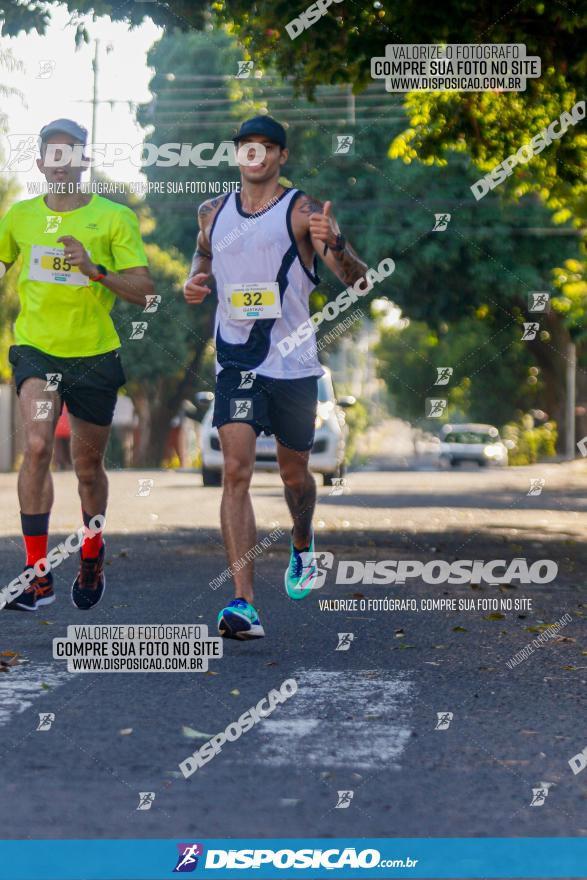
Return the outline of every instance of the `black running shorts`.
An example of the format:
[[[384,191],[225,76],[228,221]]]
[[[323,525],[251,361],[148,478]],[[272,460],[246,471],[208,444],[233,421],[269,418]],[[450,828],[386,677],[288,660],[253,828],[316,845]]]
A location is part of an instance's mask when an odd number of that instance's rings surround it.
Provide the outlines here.
[[[287,380],[275,379],[230,367],[224,369],[217,375],[213,419],[213,426],[220,427],[228,423],[244,422],[250,424],[258,435],[262,432],[274,435],[280,444],[296,451],[308,451],[313,446],[317,404],[317,386],[318,380],[316,376]]]
[[[65,358],[52,356],[28,345],[13,345],[9,351],[9,360],[12,366],[17,393],[19,393],[23,382],[30,378],[37,378],[45,380],[47,390],[56,390],[73,416],[96,425],[107,426],[111,424],[119,387],[123,386],[126,380],[118,351],[114,350],[103,354],[90,357]]]

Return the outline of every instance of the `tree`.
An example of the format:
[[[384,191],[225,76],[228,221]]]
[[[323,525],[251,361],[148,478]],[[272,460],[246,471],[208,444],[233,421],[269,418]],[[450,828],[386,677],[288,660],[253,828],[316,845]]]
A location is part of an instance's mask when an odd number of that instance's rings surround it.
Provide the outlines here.
[[[186,309],[182,290],[187,271],[187,264],[175,249],[163,250],[152,243],[145,247],[157,294],[162,298],[155,312],[139,312],[137,307],[120,300],[116,304],[113,317],[122,342],[123,361],[127,379],[127,390],[138,414],[140,439],[134,462],[138,466],[158,467],[162,461],[170,422],[180,409],[184,399],[189,398],[201,382],[199,367],[211,334],[211,325],[202,333],[201,317],[197,309]]]
[[[423,322],[400,322],[399,326],[383,329],[380,342],[376,349],[379,375],[384,379],[398,415],[430,428],[436,424],[425,420],[425,399],[433,397],[448,398],[447,421],[464,420],[487,422],[501,426],[516,416],[518,412],[540,407],[544,393],[544,384],[528,347],[523,343],[515,325],[497,324],[489,313],[479,309],[479,314],[433,330]],[[438,377],[437,367],[454,370],[447,385],[435,385]]]

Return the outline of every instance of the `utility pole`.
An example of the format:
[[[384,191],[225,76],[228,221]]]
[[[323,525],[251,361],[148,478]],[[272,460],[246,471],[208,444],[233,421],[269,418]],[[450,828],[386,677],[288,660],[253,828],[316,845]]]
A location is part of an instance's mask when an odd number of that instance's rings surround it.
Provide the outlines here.
[[[576,447],[575,442],[575,412],[576,390],[576,346],[574,342],[570,341],[567,345],[566,390],[566,456],[567,460],[574,460]]]
[[[355,96],[353,93],[351,84],[347,84],[347,121],[353,125],[356,123],[355,102]]]
[[[91,137],[91,144],[96,144],[96,125],[97,107],[98,101],[97,97],[98,75],[98,65],[99,39],[94,40],[94,56],[92,64],[93,74],[92,112]],[[90,181],[94,181],[94,162],[90,166]]]

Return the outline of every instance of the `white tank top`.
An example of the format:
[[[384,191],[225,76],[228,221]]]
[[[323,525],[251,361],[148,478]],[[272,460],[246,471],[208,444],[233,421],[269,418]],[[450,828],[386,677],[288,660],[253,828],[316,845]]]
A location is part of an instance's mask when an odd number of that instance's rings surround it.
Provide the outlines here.
[[[250,215],[243,211],[239,193],[232,193],[226,197],[213,222],[210,234],[212,253],[212,271],[217,285],[218,303],[215,322],[216,372],[227,367],[234,367],[277,379],[288,379],[322,375],[323,371],[315,352],[316,339],[314,333],[298,347],[283,345],[281,350],[288,350],[288,355],[282,355],[277,343],[297,330],[309,317],[309,295],[320,280],[316,273],[316,257],[311,272],[302,262],[292,230],[291,215],[295,200],[303,194],[299,189],[287,189],[265,212]],[[277,285],[281,302],[281,317],[262,319],[235,319],[230,312],[225,285],[239,285],[256,282],[260,284],[270,282]]]

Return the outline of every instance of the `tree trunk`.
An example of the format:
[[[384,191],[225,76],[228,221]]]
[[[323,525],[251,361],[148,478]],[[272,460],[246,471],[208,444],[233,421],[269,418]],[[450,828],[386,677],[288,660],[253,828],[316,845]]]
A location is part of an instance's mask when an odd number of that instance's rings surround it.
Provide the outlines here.
[[[545,315],[536,316],[536,320],[540,323],[540,329],[549,331],[550,337],[549,341],[542,341],[538,338],[534,341],[529,343],[541,371],[541,376],[544,386],[544,396],[540,406],[547,412],[549,419],[556,420],[558,437],[557,442],[557,450],[560,454],[564,454],[566,450],[566,425],[565,414],[566,392],[566,353],[570,337],[561,317],[556,313],[552,312]]]

